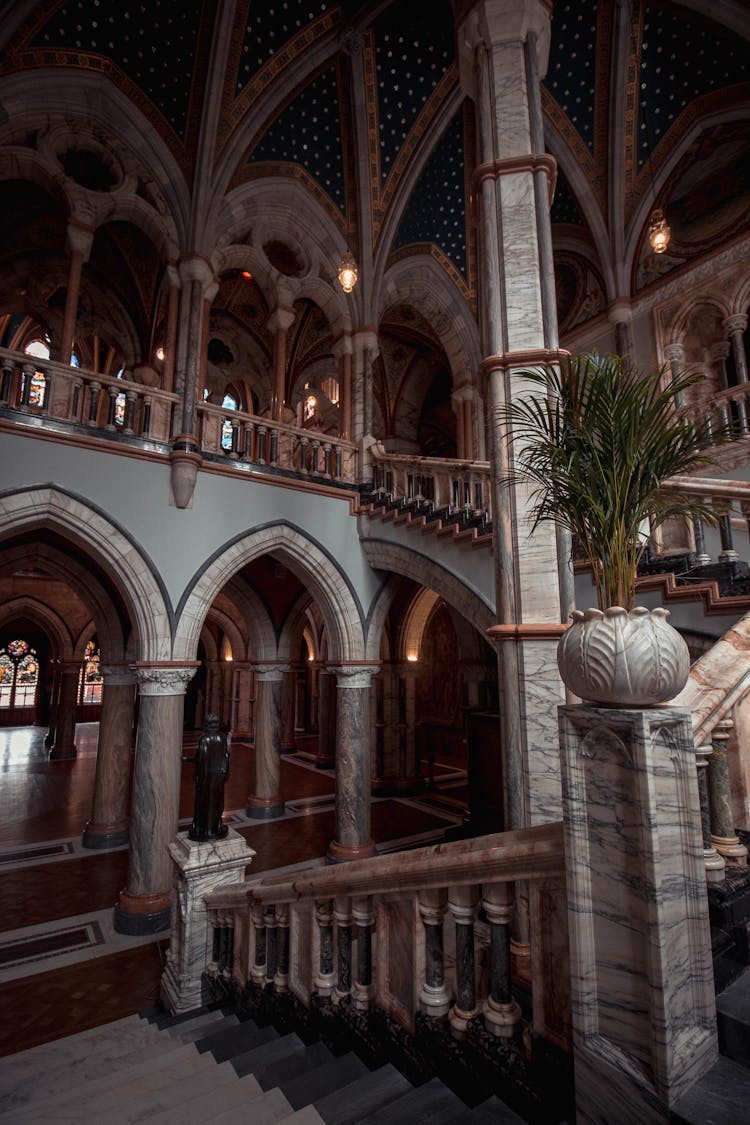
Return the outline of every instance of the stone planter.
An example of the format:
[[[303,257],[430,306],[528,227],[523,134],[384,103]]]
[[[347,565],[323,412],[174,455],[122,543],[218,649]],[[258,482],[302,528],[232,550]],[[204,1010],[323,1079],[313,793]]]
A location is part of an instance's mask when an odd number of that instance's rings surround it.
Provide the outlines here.
[[[603,610],[572,611],[572,623],[562,638],[558,648],[558,665],[562,679],[568,688],[583,699],[607,706],[629,707],[650,707],[670,699],[679,693],[686,683],[689,671],[689,653],[683,638],[667,621],[668,611],[662,608],[635,607],[631,612],[617,605]]]

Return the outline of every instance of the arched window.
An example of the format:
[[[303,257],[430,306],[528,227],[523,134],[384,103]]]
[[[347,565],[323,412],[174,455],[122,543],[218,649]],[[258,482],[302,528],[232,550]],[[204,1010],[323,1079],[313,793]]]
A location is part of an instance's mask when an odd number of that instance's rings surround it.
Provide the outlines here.
[[[95,640],[94,638],[87,643],[81,670],[79,674],[78,705],[91,705],[101,703],[103,682],[103,678],[100,672],[100,652]]]
[[[35,706],[39,682],[39,664],[36,650],[30,646],[28,642],[22,639],[15,639],[0,650],[0,708],[31,708]]]

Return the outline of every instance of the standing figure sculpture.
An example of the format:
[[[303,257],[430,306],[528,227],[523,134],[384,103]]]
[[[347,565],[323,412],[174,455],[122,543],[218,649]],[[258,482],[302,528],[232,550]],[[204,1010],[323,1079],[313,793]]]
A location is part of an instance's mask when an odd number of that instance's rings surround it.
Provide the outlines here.
[[[185,757],[184,761],[195,762],[195,801],[193,821],[188,833],[189,839],[201,842],[225,837],[229,829],[222,822],[225,783],[228,776],[230,755],[228,737],[219,728],[219,717],[215,714],[209,714],[205,717],[203,734],[199,741],[195,757]]]

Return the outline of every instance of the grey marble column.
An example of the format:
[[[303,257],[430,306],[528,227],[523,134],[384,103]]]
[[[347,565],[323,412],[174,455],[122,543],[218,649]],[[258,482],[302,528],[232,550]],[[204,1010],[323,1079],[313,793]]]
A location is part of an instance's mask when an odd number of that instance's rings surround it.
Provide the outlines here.
[[[81,662],[61,662],[59,666],[60,682],[59,699],[56,718],[55,740],[48,757],[52,760],[75,758],[77,752],[75,742],[77,700]]]
[[[316,757],[316,767],[321,768],[332,768],[334,764],[336,740],[335,707],[333,696],[335,689],[335,677],[332,670],[320,666],[318,670],[317,683],[317,721],[318,741]]]
[[[717,1058],[716,1014],[700,814],[690,713],[666,707],[649,710],[598,708],[583,704],[560,707],[560,719],[577,1123],[655,1124],[669,1121],[671,1108],[688,1087],[711,1067]]]
[[[479,1010],[476,1002],[476,977],[474,924],[476,919],[477,897],[475,888],[468,886],[450,888],[448,906],[454,920],[456,932],[455,944],[456,970],[456,1000],[449,1013],[449,1021],[453,1037],[459,1040],[465,1039],[468,1023],[477,1015]]]
[[[400,665],[399,675],[403,704],[403,723],[401,729],[401,740],[397,786],[397,792],[402,795],[409,795],[422,791],[426,785],[420,774],[416,738],[416,691],[419,672],[418,666],[414,664]]]
[[[254,819],[270,819],[283,815],[284,803],[280,795],[281,698],[284,669],[274,664],[256,665],[256,678],[255,731],[253,765],[253,792],[248,796],[246,812],[247,816]]]
[[[442,890],[424,890],[419,893],[418,902],[419,913],[423,924],[423,939],[422,952],[424,968],[424,977],[419,992],[419,1004],[422,1011],[428,1016],[434,1019],[440,1019],[448,1013],[451,1005],[451,998],[445,982],[444,959],[443,926],[446,913],[446,892]]]
[[[120,846],[128,841],[130,778],[132,762],[134,705],[135,701],[135,676],[128,666],[101,666],[100,671],[104,680],[98,738],[96,769],[91,817],[86,824],[82,841],[85,847],[95,849],[107,849]]]
[[[730,864],[741,866],[747,865],[747,849],[740,841],[735,831],[734,821],[731,804],[731,795],[728,753],[728,744],[734,724],[732,719],[722,719],[716,725],[712,733],[712,754],[709,760],[708,777],[709,802],[711,822],[711,842],[718,853]]]
[[[295,713],[297,670],[296,666],[290,665],[284,669],[281,702],[281,753],[295,753],[296,749],[295,734]]]
[[[44,739],[44,744],[48,749],[54,744],[56,736],[61,681],[60,666],[58,661],[52,661],[50,664],[50,676],[51,680],[49,725],[47,733]]]
[[[377,666],[347,666],[334,669],[337,677],[336,775],[336,837],[329,846],[328,862],[339,862],[374,855],[375,849],[371,836],[370,815],[371,785],[369,700],[371,679],[377,670]]]
[[[747,314],[741,313],[730,316],[724,320],[723,326],[729,337],[733,351],[738,383],[743,384],[748,382],[748,362],[744,342],[744,334],[747,330],[748,320]]]
[[[114,928],[121,933],[137,935],[157,932],[169,928],[172,867],[169,846],[176,834],[178,822],[185,689],[197,666],[165,664],[138,664],[133,666],[139,689],[139,707],[133,778],[129,865],[126,887],[120,894],[115,910]]]
[[[704,860],[707,882],[720,882],[725,878],[726,860],[714,849],[711,832],[711,815],[708,791],[708,773],[709,761],[714,748],[709,744],[695,747],[696,763],[701,820]]]

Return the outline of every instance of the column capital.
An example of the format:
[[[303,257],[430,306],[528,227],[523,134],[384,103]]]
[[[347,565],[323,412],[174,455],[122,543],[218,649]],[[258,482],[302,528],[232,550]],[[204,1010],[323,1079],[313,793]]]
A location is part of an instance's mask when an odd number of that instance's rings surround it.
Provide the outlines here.
[[[266,323],[266,327],[272,332],[286,332],[294,322],[295,314],[293,307],[279,303],[270,315]]]
[[[663,350],[664,357],[667,362],[683,365],[685,357],[685,352],[683,344],[677,342],[673,342],[665,346]]]
[[[252,664],[256,677],[256,681],[263,682],[279,683],[283,681],[284,674],[287,668],[287,662],[278,663],[272,662]]]
[[[570,357],[570,352],[565,349],[557,348],[553,349],[543,348],[536,348],[496,354],[487,356],[481,361],[479,368],[480,375],[487,375],[494,371],[503,371],[511,369],[523,369],[542,366],[549,363],[555,363]]]
[[[369,687],[373,676],[377,674],[380,667],[379,663],[374,663],[370,665],[330,665],[327,670],[335,674],[337,678],[337,686],[361,689]]]
[[[614,325],[620,323],[624,323],[631,324],[633,317],[632,306],[629,298],[625,297],[620,297],[611,302],[607,309],[607,317],[610,324]]]
[[[721,360],[729,357],[731,350],[731,346],[729,341],[720,341],[713,344],[710,349],[710,354],[712,359]]]
[[[82,256],[83,260],[87,262],[92,246],[95,230],[90,224],[81,219],[72,216],[68,221],[67,232],[67,241],[68,249],[72,252],[79,252]]]
[[[178,264],[177,268],[182,282],[195,281],[201,284],[203,290],[206,294],[216,282],[214,271],[212,266],[208,259],[200,255],[194,255],[182,259]]]
[[[137,662],[131,665],[136,681],[139,686],[139,693],[144,696],[172,696],[184,694],[188,683],[193,677],[197,669],[200,665],[199,661],[182,663],[164,662]]]
[[[748,324],[748,316],[744,313],[738,313],[730,315],[722,323],[724,330],[729,334],[737,332],[745,334]]]

